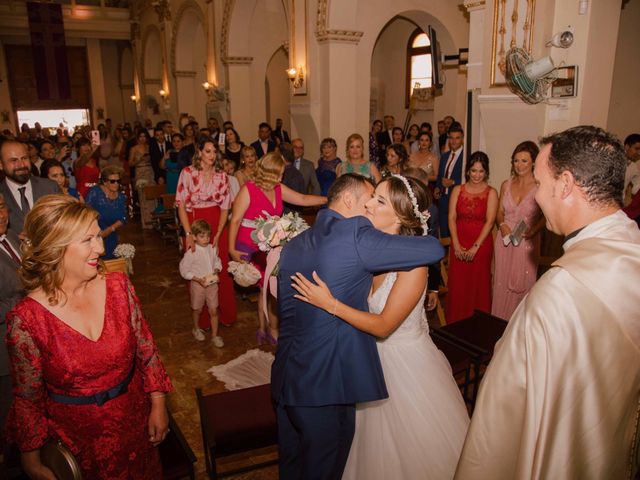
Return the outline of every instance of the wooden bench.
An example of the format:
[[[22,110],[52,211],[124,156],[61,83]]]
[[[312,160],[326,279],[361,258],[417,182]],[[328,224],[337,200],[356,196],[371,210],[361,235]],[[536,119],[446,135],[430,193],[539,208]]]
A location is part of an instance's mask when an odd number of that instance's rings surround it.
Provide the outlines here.
[[[273,459],[258,463],[218,472],[217,461],[221,458],[235,454],[249,452],[260,448],[277,445],[277,429],[275,413],[272,405],[270,384],[208,395],[203,395],[202,389],[195,389],[199,407],[207,474],[214,479],[251,470],[276,463]]]

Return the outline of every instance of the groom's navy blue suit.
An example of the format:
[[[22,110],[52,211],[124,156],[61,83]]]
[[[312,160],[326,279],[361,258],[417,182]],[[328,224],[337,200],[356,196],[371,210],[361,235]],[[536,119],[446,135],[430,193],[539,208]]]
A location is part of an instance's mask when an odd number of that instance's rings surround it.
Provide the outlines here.
[[[294,298],[295,291],[291,286],[291,275],[299,271],[309,279],[314,270],[326,282],[333,295],[346,304],[363,311],[368,311],[367,300],[374,272],[409,269],[422,265],[436,263],[443,255],[443,250],[438,240],[432,237],[414,237],[385,234],[375,229],[369,220],[362,216],[346,218],[332,209],[321,210],[313,227],[292,240],[282,251],[278,285],[280,324],[278,348],[272,370],[272,391],[278,418],[280,461],[280,478],[284,480],[339,479],[346,463],[355,427],[355,403],[367,402],[388,397],[374,337],[358,330],[327,312]]]

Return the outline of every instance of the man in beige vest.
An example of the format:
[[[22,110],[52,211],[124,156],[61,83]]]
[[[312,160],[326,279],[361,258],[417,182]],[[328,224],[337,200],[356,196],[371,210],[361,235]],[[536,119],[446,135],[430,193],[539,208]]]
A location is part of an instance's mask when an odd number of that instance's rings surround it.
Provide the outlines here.
[[[539,186],[536,199],[545,215],[549,230],[565,236],[564,254],[538,282],[514,313],[486,372],[456,474],[456,479],[605,479],[632,478],[638,468],[638,428],[640,389],[640,230],[621,210],[626,161],[622,147],[614,137],[597,127],[581,126],[544,138],[535,166],[535,176]]]

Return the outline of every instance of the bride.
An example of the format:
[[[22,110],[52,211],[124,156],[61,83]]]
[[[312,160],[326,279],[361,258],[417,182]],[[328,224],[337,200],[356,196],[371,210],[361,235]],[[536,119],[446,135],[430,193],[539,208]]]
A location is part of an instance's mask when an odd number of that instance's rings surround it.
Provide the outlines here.
[[[296,297],[313,305],[331,312],[356,328],[379,337],[377,345],[390,398],[357,405],[356,430],[343,479],[418,479],[451,479],[454,475],[469,423],[468,413],[448,362],[430,339],[423,305],[427,278],[427,267],[421,267],[407,272],[390,272],[374,277],[368,312],[356,310],[338,301],[314,271],[314,283],[298,273],[293,279],[293,286],[300,293]],[[426,230],[428,199],[427,188],[421,181],[395,174],[379,183],[372,198],[366,205],[366,214],[376,228],[389,234],[420,235]]]

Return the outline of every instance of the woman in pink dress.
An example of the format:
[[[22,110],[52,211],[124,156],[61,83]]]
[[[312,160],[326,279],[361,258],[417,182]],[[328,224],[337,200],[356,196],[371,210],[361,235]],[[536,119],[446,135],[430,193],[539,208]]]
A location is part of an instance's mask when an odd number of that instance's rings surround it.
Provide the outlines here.
[[[198,219],[206,220],[212,228],[211,242],[214,246],[218,246],[219,254],[223,267],[220,273],[219,296],[219,314],[220,323],[229,326],[236,321],[237,311],[233,281],[227,270],[228,264],[228,231],[226,227],[229,213],[233,199],[228,178],[222,167],[222,158],[218,154],[216,144],[210,139],[203,139],[198,143],[196,153],[193,158],[193,164],[182,169],[178,182],[175,202],[178,209],[178,215],[186,236],[185,247],[195,250],[195,244],[190,226],[192,222]],[[200,324],[202,329],[210,327],[208,312],[204,308]]]
[[[54,480],[52,471],[41,463],[40,450],[47,441],[60,441],[74,454],[84,478],[118,480],[137,479],[154,480],[162,477],[157,445],[165,438],[169,427],[164,395],[172,388],[132,285],[126,276],[120,273],[105,274],[98,260],[104,251],[97,212],[71,196],[51,195],[41,198],[27,216],[25,226],[26,237],[20,274],[28,295],[8,315],[7,344],[11,360],[14,397],[8,420],[8,434],[22,452],[22,464],[30,478]]]
[[[323,205],[326,201],[326,197],[313,195],[305,195],[297,192],[280,183],[284,172],[285,162],[280,152],[271,152],[258,161],[257,168],[252,180],[247,181],[240,190],[234,202],[231,220],[229,227],[229,256],[236,261],[250,261],[264,274],[266,259],[264,252],[260,252],[251,238],[251,233],[255,228],[255,219],[266,214],[280,216],[283,210],[283,201],[293,205],[304,206]],[[259,321],[259,328],[256,334],[258,345],[267,341],[272,344],[276,344],[277,332],[277,325],[273,318],[268,329],[263,309],[259,307],[258,311]],[[264,277],[260,283],[262,299]]]
[[[470,156],[465,173],[467,183],[454,188],[451,196],[448,216],[451,239],[451,245],[449,253],[449,277],[446,304],[446,315],[447,323],[452,323],[471,316],[476,308],[489,313],[491,306],[491,263],[493,252],[491,232],[495,219],[498,202],[497,191],[488,185],[489,160],[485,152],[475,152]]]
[[[524,298],[536,281],[540,247],[540,231],[544,224],[544,218],[534,198],[537,188],[533,172],[534,162],[539,150],[533,141],[524,141],[517,146],[512,155],[511,178],[502,183],[496,222],[499,232],[495,240],[495,265],[493,291],[492,314],[508,321],[520,302]],[[515,245],[510,238],[511,233],[522,220],[528,228],[519,244]]]

